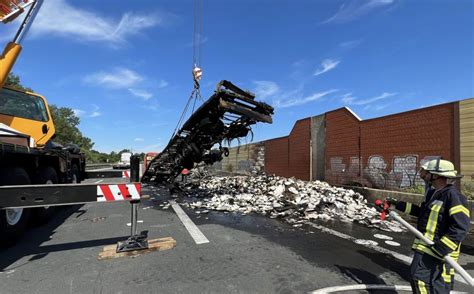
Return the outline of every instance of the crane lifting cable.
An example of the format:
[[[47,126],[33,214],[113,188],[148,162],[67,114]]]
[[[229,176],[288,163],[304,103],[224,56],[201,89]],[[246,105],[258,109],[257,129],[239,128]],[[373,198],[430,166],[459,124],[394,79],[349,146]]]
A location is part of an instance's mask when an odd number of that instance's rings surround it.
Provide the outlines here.
[[[193,43],[193,54],[192,67],[193,85],[193,89],[185,107],[172,134],[171,139],[175,136],[178,130],[181,126],[191,103],[193,101],[193,106],[190,114],[194,113],[195,108],[197,100],[203,100],[200,91],[200,81],[202,77],[201,60],[202,28],[202,16],[203,0],[194,0],[194,20]]]
[[[194,0],[194,21],[193,44],[193,57],[192,66],[193,66],[192,70],[193,80],[199,89],[199,82],[202,76],[201,63],[201,54],[202,34],[203,22],[202,20],[203,0]]]

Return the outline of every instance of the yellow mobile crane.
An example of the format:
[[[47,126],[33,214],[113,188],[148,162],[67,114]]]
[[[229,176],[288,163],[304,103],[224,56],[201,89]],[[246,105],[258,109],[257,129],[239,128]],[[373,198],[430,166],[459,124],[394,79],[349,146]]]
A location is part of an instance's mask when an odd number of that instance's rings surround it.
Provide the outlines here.
[[[11,21],[27,10],[26,14],[13,40],[7,44],[0,58],[0,186],[39,184],[55,184],[78,183],[85,178],[85,156],[76,145],[62,146],[51,141],[55,134],[55,128],[47,102],[45,98],[35,93],[4,87],[5,82],[12,68],[22,49],[21,43],[28,31],[44,0],[0,0],[0,21],[7,23]],[[35,217],[35,221],[44,221],[52,215],[53,207],[38,207],[33,209],[25,208],[16,208],[0,210],[0,243],[13,241],[22,234],[30,217]]]

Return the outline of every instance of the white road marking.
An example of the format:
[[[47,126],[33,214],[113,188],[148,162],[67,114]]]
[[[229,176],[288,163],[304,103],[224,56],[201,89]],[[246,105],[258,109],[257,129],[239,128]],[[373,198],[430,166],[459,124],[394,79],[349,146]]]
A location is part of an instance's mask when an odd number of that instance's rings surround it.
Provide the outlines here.
[[[410,265],[413,258],[396,252],[391,250],[369,244],[360,245],[364,246],[384,254],[390,255],[406,264]],[[309,223],[309,225],[326,233],[339,237],[343,239],[349,240],[355,243],[357,239],[353,237],[337,231],[327,228],[323,226],[312,223]],[[456,272],[455,276],[455,280],[460,282],[464,284],[467,284],[465,280],[458,274]]]
[[[95,184],[101,183],[103,180],[103,179],[96,181]]]
[[[143,220],[137,220],[137,223],[143,223]],[[130,227],[131,225],[131,223],[127,223],[126,225]]]
[[[191,236],[194,240],[196,244],[200,244],[209,243],[209,241],[205,236],[199,229],[192,221],[189,217],[183,210],[174,200],[170,200],[169,202],[180,220],[188,231]]]

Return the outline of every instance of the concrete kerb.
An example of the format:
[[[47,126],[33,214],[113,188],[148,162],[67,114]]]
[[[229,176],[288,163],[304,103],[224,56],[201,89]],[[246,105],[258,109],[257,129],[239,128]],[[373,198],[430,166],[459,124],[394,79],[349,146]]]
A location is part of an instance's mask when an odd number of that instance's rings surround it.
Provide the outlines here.
[[[402,201],[410,202],[416,204],[420,204],[423,200],[424,196],[422,194],[418,194],[405,192],[386,190],[376,189],[363,187],[351,186],[341,186],[345,188],[351,189],[363,195],[367,199],[368,203],[375,203],[375,199],[384,199],[388,197],[391,197],[396,199]],[[474,201],[468,200],[468,209],[470,210],[471,220],[474,220]]]

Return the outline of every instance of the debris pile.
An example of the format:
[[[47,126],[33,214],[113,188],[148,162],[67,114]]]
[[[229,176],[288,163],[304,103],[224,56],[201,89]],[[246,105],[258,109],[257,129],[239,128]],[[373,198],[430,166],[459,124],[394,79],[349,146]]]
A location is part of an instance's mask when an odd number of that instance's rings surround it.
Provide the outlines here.
[[[308,182],[291,178],[286,178],[275,176],[260,175],[256,176],[213,177],[203,178],[193,186],[188,186],[187,193],[188,197],[196,197],[200,199],[190,204],[192,208],[197,209],[201,213],[205,213],[209,210],[236,212],[244,214],[256,213],[266,215],[272,218],[279,218],[296,227],[313,220],[326,220],[337,219],[347,222],[355,222],[389,231],[401,231],[405,230],[397,222],[381,221],[379,212],[374,208],[368,206],[366,201],[362,195],[351,190],[332,186],[325,182],[316,181]]]

